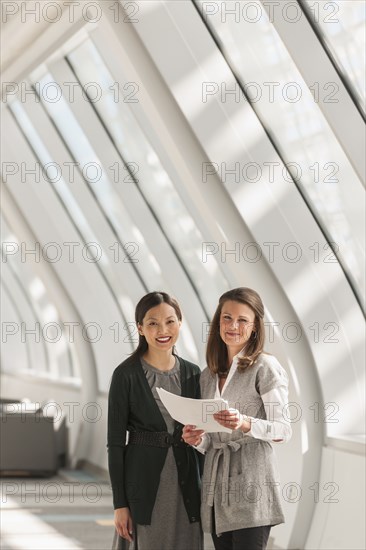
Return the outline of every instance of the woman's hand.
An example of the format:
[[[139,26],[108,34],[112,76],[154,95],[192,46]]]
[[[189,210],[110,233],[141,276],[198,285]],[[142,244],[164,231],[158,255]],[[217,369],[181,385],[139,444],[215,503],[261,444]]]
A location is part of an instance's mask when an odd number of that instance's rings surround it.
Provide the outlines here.
[[[183,427],[182,438],[187,444],[192,445],[198,445],[201,443],[202,439],[202,435],[204,434],[204,430],[202,430],[196,429],[196,426],[192,425],[187,425]]]
[[[247,419],[236,409],[225,409],[213,415],[216,421],[221,425],[232,430],[242,430],[244,433],[250,431],[251,427],[251,423],[249,419]]]
[[[120,537],[127,539],[130,542],[132,542],[133,525],[131,516],[130,511],[128,507],[121,508],[115,509],[114,514],[114,519],[115,527]]]

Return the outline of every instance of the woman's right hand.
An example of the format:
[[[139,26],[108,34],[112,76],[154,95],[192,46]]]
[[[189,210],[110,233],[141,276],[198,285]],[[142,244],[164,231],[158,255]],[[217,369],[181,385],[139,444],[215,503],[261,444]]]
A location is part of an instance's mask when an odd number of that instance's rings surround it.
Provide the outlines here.
[[[120,537],[127,539],[130,542],[132,542],[133,524],[131,515],[128,507],[121,508],[115,509],[114,514],[114,519],[115,527]]]
[[[202,436],[205,432],[202,430],[196,429],[196,426],[192,425],[187,425],[183,427],[182,436],[182,438],[187,444],[196,446],[200,444],[202,440]]]

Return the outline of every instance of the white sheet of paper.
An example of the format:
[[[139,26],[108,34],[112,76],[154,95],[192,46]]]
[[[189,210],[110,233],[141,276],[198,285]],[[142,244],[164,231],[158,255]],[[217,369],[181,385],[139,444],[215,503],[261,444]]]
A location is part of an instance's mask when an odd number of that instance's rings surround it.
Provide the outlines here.
[[[229,408],[227,401],[221,398],[217,399],[195,399],[178,396],[161,388],[156,388],[159,396],[162,402],[168,411],[172,418],[184,425],[190,424],[195,426],[199,429],[203,429],[206,433],[219,432],[223,432],[232,433],[231,429],[223,427],[213,418],[213,414],[222,410]]]

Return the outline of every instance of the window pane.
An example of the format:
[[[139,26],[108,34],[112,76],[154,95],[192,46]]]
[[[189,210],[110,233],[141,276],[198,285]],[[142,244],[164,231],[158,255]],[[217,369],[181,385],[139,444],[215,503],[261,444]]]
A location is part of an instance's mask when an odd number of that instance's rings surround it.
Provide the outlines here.
[[[208,257],[206,263],[202,261],[202,244],[204,240],[192,217],[181,199],[176,187],[179,183],[174,184],[134,116],[128,102],[115,101],[115,82],[91,40],[87,40],[67,56],[83,86],[93,81],[98,83],[102,91],[101,97],[94,105],[110,132],[125,162],[130,162],[139,168],[136,174],[139,187],[162,227],[166,235],[193,281],[206,309],[210,314],[218,296],[228,288],[228,284],[216,260],[212,255]]]
[[[68,185],[63,177],[57,174],[57,180],[50,183],[63,202],[70,216],[81,235],[85,243],[93,243],[97,246],[96,251],[102,251],[102,254],[98,261],[112,289],[114,289],[122,311],[125,307],[128,311],[133,311],[129,298],[125,294],[119,282],[119,275],[114,269],[111,261],[110,261],[108,252],[98,238],[82,208],[77,201]],[[17,121],[32,147],[42,167],[54,164],[54,160],[37,130],[33,125],[20,101],[14,101],[11,105],[11,109],[15,116]],[[93,254],[93,249],[91,246],[89,254]],[[54,178],[54,174],[50,172],[49,176]]]
[[[123,202],[112,179],[105,170],[100,169],[97,177],[91,172],[83,170],[83,177],[93,192],[106,218],[115,232],[119,241],[124,247],[125,255],[129,252],[128,243],[138,243],[138,266],[136,270],[149,290],[167,288],[169,279],[162,271],[157,259],[148,245],[140,229],[134,222],[128,210],[128,205]],[[71,152],[73,157],[80,166],[90,166],[94,163],[99,168],[103,165],[97,153],[92,146],[87,136],[66,100],[62,96],[58,102],[45,101],[44,87],[55,82],[55,77],[49,72],[45,72],[41,78],[36,78],[40,95],[40,100]],[[117,289],[121,313],[125,311],[125,299],[119,291],[118,278],[119,274],[108,259],[109,255],[91,229],[82,211],[82,206],[78,205],[64,181],[60,181],[61,197],[70,208],[70,213],[74,218],[74,222],[82,232],[85,242],[96,242],[104,252],[103,256],[103,271],[112,288]],[[183,324],[181,334],[182,348],[195,360],[198,356],[198,351],[188,324]],[[50,156],[44,143],[36,140],[37,132],[33,127],[33,135],[32,139],[38,146],[37,152],[42,160],[42,165],[50,161]],[[133,330],[133,319],[126,318],[128,330]],[[36,71],[31,76],[31,80],[37,73]],[[81,223],[79,228],[79,214]]]
[[[341,70],[345,75],[353,88],[359,100],[359,104],[365,113],[365,88],[366,84],[365,63],[365,54],[366,50],[365,37],[366,4],[364,0],[339,0],[335,2],[329,2],[325,0],[321,2],[312,0],[305,0],[305,6],[313,21],[317,23],[325,41],[330,51]]]
[[[55,306],[49,299],[46,287],[38,275],[34,273],[29,263],[22,261],[20,252],[8,257],[7,261],[10,265],[15,278],[19,281],[25,297],[34,316],[34,323],[30,326],[25,325],[25,330],[35,330],[35,323],[39,323],[39,341],[37,341],[38,335],[25,333],[26,342],[22,341],[21,346],[30,346],[29,360],[31,365],[23,365],[23,369],[30,366],[35,374],[49,375],[54,378],[71,379],[79,378],[77,365],[73,361],[73,355],[70,348],[61,319]],[[24,243],[20,243],[5,221],[2,221],[2,236],[4,242],[15,243],[19,248],[19,252]]]
[[[88,178],[88,182],[107,217],[115,228],[122,244],[138,242],[141,246],[139,248],[139,258],[150,267],[149,275],[152,286],[159,288],[161,281],[159,265],[147,247],[143,237],[137,226],[133,222],[125,206],[120,199],[106,171],[98,169],[102,164],[96,151],[94,151],[88,139],[64,98],[54,103],[49,102],[44,100],[41,93],[41,100],[48,113],[54,121],[58,129],[80,166],[96,166],[96,170],[93,174],[92,170],[83,173],[83,178]],[[56,80],[48,73],[39,80],[41,91],[48,84]],[[94,235],[92,238],[99,242]],[[79,210],[81,209],[74,204]]]
[[[309,89],[266,13],[259,2],[255,23],[252,16],[238,18],[227,16],[231,9],[235,14],[235,2],[220,2],[217,12],[203,18],[218,41],[226,58],[234,70],[242,86],[247,92],[253,108],[272,137],[285,162],[292,165],[292,175],[306,198],[313,212],[329,241],[334,242],[338,257],[349,278],[355,291],[363,302],[365,294],[364,188],[319,107],[313,92]],[[254,3],[243,0],[240,4],[242,10],[253,8]],[[245,106],[247,100],[241,94],[240,99]],[[204,2],[200,0],[201,10],[205,13]],[[232,93],[226,101],[233,100]],[[220,13],[225,8],[226,14]],[[282,178],[282,173],[276,173]]]

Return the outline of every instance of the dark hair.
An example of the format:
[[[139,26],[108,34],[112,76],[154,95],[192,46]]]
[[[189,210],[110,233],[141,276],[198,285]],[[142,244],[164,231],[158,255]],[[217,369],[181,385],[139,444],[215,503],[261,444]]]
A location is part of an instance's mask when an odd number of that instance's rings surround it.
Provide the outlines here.
[[[174,308],[178,319],[180,322],[182,319],[182,315],[180,307],[177,301],[171,296],[164,292],[153,291],[142,297],[138,303],[135,310],[135,320],[136,324],[142,324],[146,313],[151,309],[163,303],[167,304]],[[139,333],[139,340],[137,348],[130,356],[131,359],[141,357],[146,351],[149,348],[145,337]],[[173,352],[174,354],[174,347]]]
[[[238,362],[238,371],[243,372],[245,368],[252,366],[259,355],[263,351],[265,335],[264,324],[263,320],[264,314],[264,307],[261,299],[258,293],[250,288],[241,287],[226,292],[220,297],[218,306],[212,320],[209,335],[207,346],[206,357],[207,364],[212,373],[218,373],[226,370],[228,355],[226,345],[220,335],[220,319],[222,308],[225,302],[229,301],[233,301],[245,304],[251,308],[255,315],[254,323],[255,327],[247,343],[244,351],[245,355],[240,356]]]

